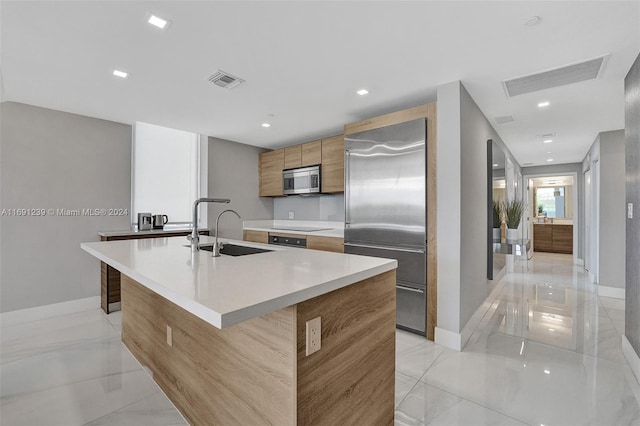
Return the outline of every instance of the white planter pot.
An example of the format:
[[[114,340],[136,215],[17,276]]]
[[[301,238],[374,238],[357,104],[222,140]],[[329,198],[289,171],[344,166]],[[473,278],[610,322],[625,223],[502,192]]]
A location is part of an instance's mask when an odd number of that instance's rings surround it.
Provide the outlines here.
[[[493,228],[493,240],[495,241],[499,241],[501,238],[501,232],[500,228]]]
[[[518,238],[518,229],[507,229],[506,238],[508,240],[517,240]]]

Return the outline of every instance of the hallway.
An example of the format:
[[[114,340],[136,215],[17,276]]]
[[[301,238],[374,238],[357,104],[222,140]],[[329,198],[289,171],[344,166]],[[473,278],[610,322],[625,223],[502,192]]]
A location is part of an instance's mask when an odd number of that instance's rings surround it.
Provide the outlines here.
[[[584,268],[572,265],[572,255],[536,253],[529,263],[529,270],[508,274],[499,284],[499,295],[461,353],[429,343],[425,344],[406,333],[398,332],[397,408],[396,425],[438,424],[442,425],[521,424],[538,425],[640,425],[640,387],[622,354],[620,337],[624,331],[624,300],[597,297],[597,287],[589,282]],[[515,266],[524,269],[525,262],[517,262]]]
[[[536,253],[527,271],[508,274],[497,286],[499,295],[461,353],[453,351],[409,333],[397,330],[396,417],[397,425],[593,425],[640,425],[640,387],[621,353],[621,335],[624,323],[624,301],[596,296],[596,287],[588,283],[584,268],[572,266],[571,256]],[[0,425],[168,425],[185,424],[181,416],[120,341],[120,312],[107,316],[97,309],[70,315],[2,327],[0,350]]]

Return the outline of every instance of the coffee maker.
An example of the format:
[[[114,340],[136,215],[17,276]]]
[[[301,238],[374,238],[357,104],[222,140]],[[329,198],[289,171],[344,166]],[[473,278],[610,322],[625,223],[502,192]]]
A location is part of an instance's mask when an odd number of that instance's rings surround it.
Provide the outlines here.
[[[153,226],[152,219],[152,214],[150,213],[138,213],[138,230],[141,231],[147,230],[151,230]]]

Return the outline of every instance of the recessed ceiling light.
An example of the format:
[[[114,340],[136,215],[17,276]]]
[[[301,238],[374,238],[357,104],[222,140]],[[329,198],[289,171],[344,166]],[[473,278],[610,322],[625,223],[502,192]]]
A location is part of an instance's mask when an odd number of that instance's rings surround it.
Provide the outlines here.
[[[148,19],[147,22],[152,25],[160,29],[164,29],[167,27],[168,21],[155,15],[151,14]]]
[[[553,152],[551,151],[547,151],[547,154],[551,154]]]
[[[366,89],[361,89],[356,92],[357,94],[362,96],[367,94],[370,92]]]
[[[262,127],[263,127],[267,128],[271,126],[271,124],[267,123],[262,123]]]
[[[556,330],[552,328],[547,329],[551,332],[555,332]]]
[[[498,166],[497,162],[496,164],[493,164],[493,167],[498,167]]]
[[[128,77],[128,73],[127,72],[115,69],[114,71],[113,69],[113,75],[122,78],[126,78]]]
[[[533,26],[538,25],[541,21],[542,20],[540,16],[533,16],[528,18],[524,21],[523,25],[528,26]]]
[[[548,101],[543,101],[545,102],[541,102],[536,105],[540,108],[546,107],[550,105],[550,102]]]
[[[550,370],[545,369],[544,372],[546,374],[550,374]]]
[[[554,159],[550,158],[545,161],[549,162],[552,162],[553,160]]]
[[[543,142],[544,143],[546,144],[554,142],[553,141],[553,139],[544,139]]]

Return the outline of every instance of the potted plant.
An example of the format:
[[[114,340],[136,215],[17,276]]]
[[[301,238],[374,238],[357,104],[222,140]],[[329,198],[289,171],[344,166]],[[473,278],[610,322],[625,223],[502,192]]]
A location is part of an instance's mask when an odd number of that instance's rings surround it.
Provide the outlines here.
[[[497,201],[493,201],[493,213],[492,217],[493,235],[493,241],[500,240],[501,236],[500,233],[500,229],[502,221],[502,208],[501,204]]]
[[[517,231],[522,217],[524,205],[522,201],[518,200],[512,200],[504,204],[503,210],[507,227],[507,240],[517,240]]]

